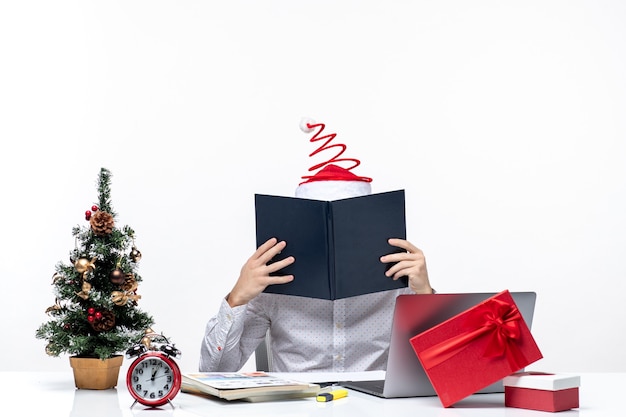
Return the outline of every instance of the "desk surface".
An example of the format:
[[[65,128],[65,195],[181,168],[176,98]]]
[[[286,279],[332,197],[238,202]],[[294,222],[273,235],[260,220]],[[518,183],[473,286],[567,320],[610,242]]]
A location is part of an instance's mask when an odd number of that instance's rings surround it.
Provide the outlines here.
[[[131,409],[132,399],[126,388],[122,374],[117,389],[98,391],[75,389],[71,370],[67,372],[0,372],[0,390],[3,402],[2,415],[37,415],[49,417],[120,417],[124,416],[147,417],[171,416],[176,417],[203,416],[232,416],[279,417],[283,416],[348,417],[356,416],[367,417],[394,416],[447,417],[497,417],[549,416],[549,413],[504,407],[504,394],[481,394],[468,397],[450,408],[443,408],[436,397],[394,399],[382,399],[353,391],[346,398],[326,403],[317,403],[314,398],[259,403],[231,402],[200,397],[181,392],[173,401],[174,407],[167,405],[158,410],[152,410],[136,405]],[[626,391],[626,373],[581,373],[580,408],[558,413],[559,417],[573,416],[590,417],[614,417],[623,414],[622,397]]]

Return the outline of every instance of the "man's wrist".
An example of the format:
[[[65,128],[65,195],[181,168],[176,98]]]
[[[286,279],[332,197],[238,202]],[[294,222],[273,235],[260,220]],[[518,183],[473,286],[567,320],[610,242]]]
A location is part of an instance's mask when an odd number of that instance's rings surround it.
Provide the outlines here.
[[[229,305],[232,308],[236,307],[240,305],[237,301],[232,295],[232,293],[229,293],[225,298],[226,301]]]
[[[237,296],[237,293],[233,294],[232,290],[226,297],[226,302],[229,304],[231,308],[234,308],[240,306],[245,305],[251,300]]]
[[[426,287],[420,290],[419,291],[413,288],[413,292],[416,294],[434,294],[437,292],[429,285],[426,286]]]

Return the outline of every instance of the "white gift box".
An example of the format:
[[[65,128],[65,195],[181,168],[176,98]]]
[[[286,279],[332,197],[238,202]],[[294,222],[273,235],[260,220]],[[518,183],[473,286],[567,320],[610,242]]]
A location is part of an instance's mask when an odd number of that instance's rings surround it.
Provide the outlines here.
[[[504,378],[503,383],[505,387],[505,406],[544,411],[557,412],[579,407],[579,396],[580,376],[567,374],[554,374],[539,372],[520,372]]]

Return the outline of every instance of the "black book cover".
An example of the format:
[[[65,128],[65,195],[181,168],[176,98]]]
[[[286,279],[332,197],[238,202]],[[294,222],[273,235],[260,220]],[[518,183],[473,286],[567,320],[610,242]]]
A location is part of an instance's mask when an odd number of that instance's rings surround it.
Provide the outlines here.
[[[287,284],[271,285],[266,288],[267,292],[333,300],[404,287],[409,284],[406,278],[395,280],[384,275],[390,265],[381,263],[379,257],[403,250],[389,245],[387,241],[391,237],[406,239],[405,203],[404,190],[388,192],[332,201],[328,201],[255,194],[256,218],[256,236],[257,247],[272,237],[288,242],[287,246],[276,258],[281,259],[293,255],[297,261],[274,274],[281,275],[294,274],[294,281]]]

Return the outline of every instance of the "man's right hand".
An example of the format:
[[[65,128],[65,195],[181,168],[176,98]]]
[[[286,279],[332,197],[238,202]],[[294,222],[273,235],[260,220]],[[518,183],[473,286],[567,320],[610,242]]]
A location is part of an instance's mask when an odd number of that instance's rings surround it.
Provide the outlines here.
[[[285,248],[286,242],[282,241],[278,242],[277,238],[271,238],[260,246],[242,267],[239,278],[227,298],[227,301],[231,307],[247,304],[251,300],[264,291],[268,285],[277,284],[282,284],[290,282],[294,279],[293,275],[275,276],[269,275],[295,262],[293,255],[279,261],[274,262],[269,265],[267,263]]]

